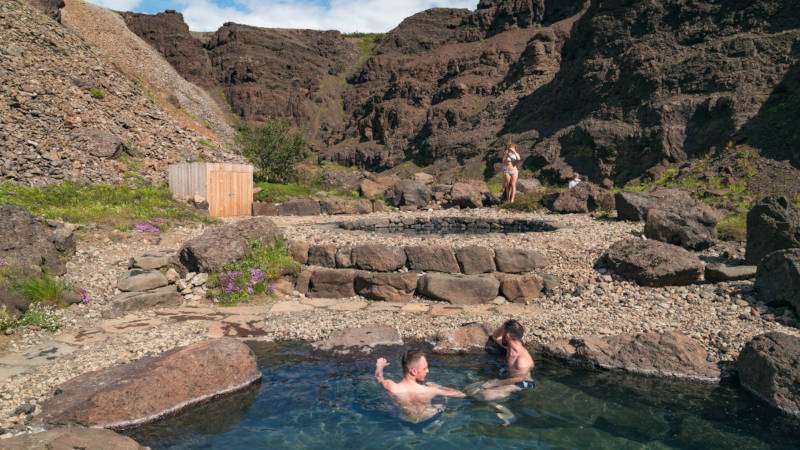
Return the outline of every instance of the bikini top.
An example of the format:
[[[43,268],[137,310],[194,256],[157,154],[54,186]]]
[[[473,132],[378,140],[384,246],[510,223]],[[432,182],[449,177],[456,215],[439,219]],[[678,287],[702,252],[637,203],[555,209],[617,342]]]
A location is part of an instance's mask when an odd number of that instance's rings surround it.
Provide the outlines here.
[[[507,157],[507,162],[513,164],[521,160],[521,158],[517,152],[509,152],[508,156]]]

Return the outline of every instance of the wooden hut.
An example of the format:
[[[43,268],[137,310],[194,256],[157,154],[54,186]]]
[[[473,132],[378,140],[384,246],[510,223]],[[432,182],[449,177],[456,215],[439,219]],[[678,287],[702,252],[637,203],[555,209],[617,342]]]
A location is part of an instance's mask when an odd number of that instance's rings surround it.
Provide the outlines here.
[[[193,201],[197,203],[207,202],[210,216],[216,218],[248,216],[252,215],[253,193],[253,166],[240,164],[210,163],[199,162],[195,163],[182,163],[169,166],[168,171],[168,179],[173,198],[180,201]]]

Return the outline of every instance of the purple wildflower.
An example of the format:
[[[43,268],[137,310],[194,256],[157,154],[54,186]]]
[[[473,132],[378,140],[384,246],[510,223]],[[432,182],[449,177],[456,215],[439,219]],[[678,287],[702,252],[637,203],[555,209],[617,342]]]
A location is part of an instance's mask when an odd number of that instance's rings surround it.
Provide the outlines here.
[[[240,287],[236,283],[237,278],[241,277],[242,273],[240,272],[230,271],[224,273],[221,279],[222,288],[224,292],[228,293],[233,292],[240,292]]]
[[[152,233],[159,233],[161,230],[157,227],[149,223],[139,223],[134,225],[134,229],[135,229],[141,232]]]
[[[80,294],[81,303],[84,304],[89,304],[91,300],[91,298],[87,290],[83,288],[79,290]]]
[[[265,273],[261,270],[256,268],[250,270],[250,281],[251,285],[254,285],[264,280],[266,277]]]
[[[249,295],[253,295],[254,294],[254,290],[252,286],[248,286],[247,288],[247,292]]]

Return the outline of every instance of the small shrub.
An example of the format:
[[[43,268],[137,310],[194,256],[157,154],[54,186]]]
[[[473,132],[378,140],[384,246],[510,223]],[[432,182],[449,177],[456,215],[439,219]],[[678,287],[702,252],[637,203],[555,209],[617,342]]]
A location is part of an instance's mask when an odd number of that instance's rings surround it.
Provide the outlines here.
[[[718,223],[717,228],[718,236],[721,240],[742,242],[746,240],[747,234],[747,219],[746,214],[742,213],[728,215]]]
[[[277,241],[271,245],[266,246],[259,241],[253,241],[247,254],[242,260],[226,265],[221,273],[214,274],[210,277],[209,284],[212,288],[211,296],[220,303],[227,305],[233,305],[249,301],[252,296],[270,294],[269,283],[283,275],[299,273],[300,265],[288,253],[283,242]]]
[[[45,274],[44,275],[29,277],[23,277],[13,280],[11,284],[12,289],[26,297],[33,303],[65,307],[65,295],[69,287],[66,283],[55,277]]]
[[[201,145],[210,148],[214,147],[213,146],[208,140],[200,138],[197,142]]]
[[[100,100],[105,98],[105,92],[97,88],[90,88],[89,92],[92,98]]]
[[[17,326],[31,326],[52,332],[56,331],[61,327],[58,319],[49,307],[39,304],[32,304],[29,308],[17,321]]]
[[[310,148],[303,133],[293,130],[288,121],[275,119],[259,127],[242,129],[238,137],[243,153],[257,168],[257,178],[263,181],[285,183],[297,180],[297,171],[295,166],[305,160],[310,155]]]

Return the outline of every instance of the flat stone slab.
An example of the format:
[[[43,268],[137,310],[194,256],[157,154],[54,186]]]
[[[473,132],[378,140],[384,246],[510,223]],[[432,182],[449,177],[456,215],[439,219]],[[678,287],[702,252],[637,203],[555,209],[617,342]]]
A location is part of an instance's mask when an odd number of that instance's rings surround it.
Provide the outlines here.
[[[7,379],[15,375],[27,372],[33,368],[52,363],[63,356],[73,353],[78,348],[63,342],[53,341],[49,342],[27,351],[19,353],[11,353],[0,358],[0,381]]]
[[[757,271],[757,266],[737,266],[715,265],[708,265],[705,269],[705,280],[713,283],[731,281],[737,281],[753,279],[756,277]]]
[[[361,300],[345,300],[337,303],[328,307],[327,309],[338,311],[355,311],[359,310],[364,309],[368,306],[368,302]]]
[[[311,311],[315,309],[313,306],[308,305],[297,302],[278,302],[269,310],[270,314],[282,314],[297,313]]]
[[[233,339],[214,339],[174,349],[155,357],[145,357],[133,362],[83,374],[58,386],[56,390],[57,394],[42,404],[42,412],[37,420],[44,426],[74,424],[96,428],[124,428],[154,421],[169,414],[173,414],[190,406],[217,396],[243,389],[261,378],[253,352],[245,344]]]
[[[66,427],[43,432],[20,435],[2,441],[2,448],[6,450],[37,450],[41,449],[66,450],[80,449],[85,450],[145,450],[149,448],[140,445],[132,439],[109,430],[78,427]]]
[[[307,298],[301,300],[301,303],[307,305],[312,306],[316,308],[325,308],[333,306],[343,302],[339,299],[315,298]]]
[[[380,346],[403,345],[403,341],[397,330],[388,326],[369,326],[358,328],[349,328],[333,335],[327,339],[312,344],[316,349],[328,351],[336,350],[341,352],[343,349],[358,350],[367,353],[371,352],[374,347]]]

